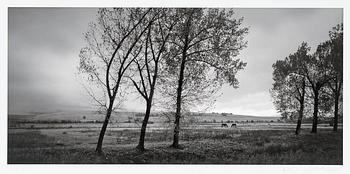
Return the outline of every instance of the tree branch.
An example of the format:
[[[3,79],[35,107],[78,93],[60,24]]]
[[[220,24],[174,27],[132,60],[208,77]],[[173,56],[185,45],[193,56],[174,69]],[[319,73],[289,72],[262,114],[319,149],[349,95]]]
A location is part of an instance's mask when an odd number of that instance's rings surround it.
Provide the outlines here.
[[[142,96],[146,101],[147,99],[146,95],[141,91],[141,90],[137,84],[133,79],[129,77],[129,79],[130,79],[137,90]]]

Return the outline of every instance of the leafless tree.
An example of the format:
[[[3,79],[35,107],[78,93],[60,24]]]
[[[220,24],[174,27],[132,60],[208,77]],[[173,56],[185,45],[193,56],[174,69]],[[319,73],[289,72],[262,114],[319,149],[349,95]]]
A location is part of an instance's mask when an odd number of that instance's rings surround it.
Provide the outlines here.
[[[102,107],[106,108],[106,115],[100,133],[95,152],[102,153],[102,144],[104,135],[112,112],[115,108],[115,101],[121,89],[123,83],[126,83],[125,75],[129,73],[129,67],[138,57],[132,53],[140,49],[138,43],[140,39],[147,31],[151,23],[150,20],[154,20],[156,18],[145,18],[150,13],[151,9],[133,8],[116,8],[110,9],[104,8],[99,9],[96,22],[90,24],[88,31],[84,34],[87,46],[81,49],[80,54],[80,60],[79,69],[81,73],[85,74],[91,82],[95,83],[97,87],[103,90],[105,97],[98,97],[93,94],[95,93],[90,93],[94,100]]]
[[[148,31],[144,38],[143,44],[144,48],[142,52],[143,54],[139,55],[140,58],[133,60],[136,74],[132,77],[129,78],[138,92],[146,102],[146,110],[144,118],[142,124],[139,142],[137,148],[138,150],[143,151],[144,149],[144,144],[147,125],[150,115],[152,107],[152,103],[156,87],[157,81],[158,76],[160,71],[162,58],[168,56],[167,45],[170,37],[172,33],[174,27],[177,22],[177,18],[174,14],[174,9],[153,9],[150,16],[156,16],[156,20],[152,21],[148,27]]]

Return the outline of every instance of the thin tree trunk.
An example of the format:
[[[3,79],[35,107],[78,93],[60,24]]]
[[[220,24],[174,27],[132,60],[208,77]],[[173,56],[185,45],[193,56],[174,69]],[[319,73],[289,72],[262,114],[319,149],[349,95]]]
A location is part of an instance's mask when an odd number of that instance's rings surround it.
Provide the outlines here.
[[[338,109],[339,105],[338,107],[339,97],[339,92],[340,94],[339,90],[335,95],[335,99],[334,103],[335,101],[334,116],[333,131],[337,131],[338,129]]]
[[[174,130],[173,144],[171,146],[174,148],[179,148],[179,136],[180,126],[181,110],[182,96],[182,92],[184,76],[185,65],[187,56],[187,52],[189,39],[189,31],[190,29],[193,12],[193,10],[187,20],[186,25],[186,29],[184,35],[185,40],[184,42],[184,46],[182,52],[182,57],[180,69],[178,84],[177,92],[176,105],[175,121],[174,122],[175,125]]]
[[[145,117],[144,117],[142,125],[141,130],[139,141],[139,142],[136,148],[141,151],[144,151],[145,150],[144,145],[146,130],[150,114],[151,108],[151,103],[147,101],[147,105],[146,110]]]
[[[295,133],[297,136],[300,132],[300,131],[303,115],[304,105],[305,89],[305,79],[303,79],[302,88],[302,89],[299,102],[300,104],[299,115],[297,123],[297,125]]]
[[[315,90],[314,93],[315,97],[314,95],[314,107],[313,120],[312,129],[311,133],[317,133],[318,116],[318,90]]]
[[[301,125],[302,121],[303,115],[304,104],[301,104],[299,112],[299,117],[298,118],[296,130],[295,134],[298,135],[300,132]]]
[[[95,152],[100,153],[102,152],[102,146],[103,140],[106,130],[107,126],[109,122],[110,117],[112,112],[113,106],[113,101],[111,100],[108,108],[107,111],[103,125],[100,132],[98,141],[97,146]]]
[[[300,132],[301,125],[303,116],[304,104],[303,100],[301,103],[300,101],[300,106],[299,115],[297,123],[296,131],[295,133],[297,136]]]
[[[178,80],[177,96],[176,111],[175,116],[175,120],[174,125],[175,123],[174,131],[174,135],[172,147],[177,148],[179,147],[179,135],[180,127],[181,109],[182,89],[183,85],[184,72],[185,66],[185,62],[186,52],[183,53],[183,58],[181,63],[179,81]]]
[[[142,124],[140,136],[138,145],[136,148],[141,151],[143,151],[145,150],[144,145],[146,130],[148,122],[149,119],[152,106],[153,97],[155,89],[156,82],[158,75],[158,60],[160,59],[157,59],[155,63],[155,69],[153,77],[153,82],[151,82],[150,87],[150,93],[147,101],[146,102],[146,111],[144,119]]]
[[[297,120],[297,125],[295,133],[295,135],[299,135],[301,126],[302,118],[299,114],[298,122]]]

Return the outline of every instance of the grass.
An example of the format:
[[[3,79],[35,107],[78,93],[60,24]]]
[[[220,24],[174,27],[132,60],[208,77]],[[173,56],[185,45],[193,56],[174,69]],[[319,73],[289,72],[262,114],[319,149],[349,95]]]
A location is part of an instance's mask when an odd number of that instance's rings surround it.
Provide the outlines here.
[[[8,139],[8,147],[11,148],[32,148],[49,147],[53,147],[55,146],[54,139],[53,137],[49,137],[41,134],[40,131],[26,131],[28,132],[14,133],[16,134],[10,133],[9,132]]]
[[[145,143],[146,151],[141,153],[135,149],[138,139],[139,131],[130,130],[118,131],[109,131],[104,140],[104,155],[99,155],[93,152],[97,141],[98,130],[82,130],[74,132],[71,130],[65,130],[61,132],[54,131],[57,134],[48,134],[37,131],[10,133],[9,136],[8,163],[124,163],[131,164],[135,163],[140,164],[146,163],[157,164],[251,164],[334,164],[341,165],[343,160],[342,131],[335,133],[328,130],[321,130],[316,134],[309,133],[309,130],[303,130],[301,134],[296,136],[293,131],[287,130],[249,130],[227,129],[205,129],[201,130],[182,130],[180,143],[183,149],[174,149],[170,147],[172,135],[170,131],[160,131],[148,132]]]

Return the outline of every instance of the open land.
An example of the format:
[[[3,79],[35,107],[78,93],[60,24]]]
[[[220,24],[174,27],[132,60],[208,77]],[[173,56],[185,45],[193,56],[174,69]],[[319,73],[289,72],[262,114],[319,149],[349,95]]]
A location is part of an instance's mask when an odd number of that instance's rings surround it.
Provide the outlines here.
[[[85,116],[83,121],[69,120],[59,122],[56,117],[50,114],[51,122],[44,121],[48,117],[38,116],[9,116],[17,121],[9,120],[8,139],[8,163],[12,164],[17,163],[85,163],[140,164],[148,163],[155,164],[334,164],[339,165],[343,163],[342,129],[337,132],[332,132],[332,126],[325,124],[319,124],[318,134],[311,134],[310,124],[303,124],[300,136],[294,135],[295,124],[277,122],[277,118],[271,122],[271,117],[259,120],[251,121],[253,117],[246,117],[239,121],[232,116],[223,120],[218,117],[210,117],[206,122],[202,117],[190,123],[184,123],[180,135],[181,149],[174,149],[170,147],[172,140],[172,126],[168,123],[157,121],[162,119],[154,117],[148,126],[145,143],[146,152],[140,152],[135,149],[138,142],[140,126],[137,122],[131,122],[127,119],[110,123],[103,142],[103,155],[98,155],[94,151],[102,123],[96,122],[88,122],[84,120],[91,120],[96,117]],[[223,127],[221,122],[227,123],[229,127]],[[236,127],[230,127],[232,123],[237,123]]]

